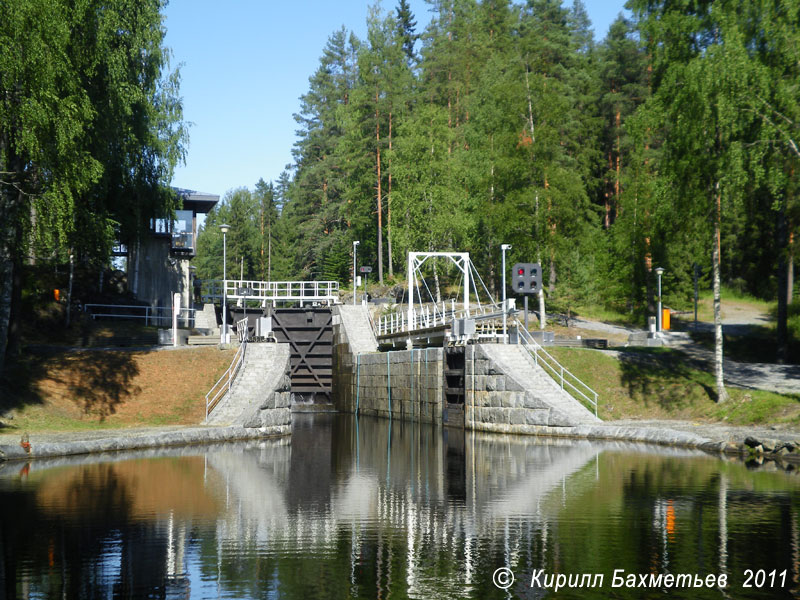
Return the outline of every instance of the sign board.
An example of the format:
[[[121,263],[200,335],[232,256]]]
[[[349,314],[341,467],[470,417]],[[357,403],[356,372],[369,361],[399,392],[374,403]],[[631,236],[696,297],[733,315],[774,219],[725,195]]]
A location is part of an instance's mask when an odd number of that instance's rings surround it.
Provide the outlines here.
[[[364,266],[360,267],[360,272],[363,273],[371,273],[372,271],[372,267],[370,266]]]

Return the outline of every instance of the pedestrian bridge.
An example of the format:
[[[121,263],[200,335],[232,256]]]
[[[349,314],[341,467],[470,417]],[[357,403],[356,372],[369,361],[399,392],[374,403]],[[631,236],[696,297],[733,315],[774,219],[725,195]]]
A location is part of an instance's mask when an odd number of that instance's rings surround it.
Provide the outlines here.
[[[299,302],[301,307],[305,304],[325,304],[329,306],[339,302],[339,281],[264,281],[227,279],[225,280],[207,280],[203,282],[201,290],[201,297],[203,301],[212,302],[219,301],[224,297],[229,300],[240,301],[259,301],[264,308],[269,302],[274,306],[280,303]]]

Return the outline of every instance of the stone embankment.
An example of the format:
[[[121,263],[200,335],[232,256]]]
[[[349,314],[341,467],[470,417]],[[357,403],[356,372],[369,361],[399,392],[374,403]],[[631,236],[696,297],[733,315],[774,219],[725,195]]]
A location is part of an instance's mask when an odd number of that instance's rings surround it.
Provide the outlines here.
[[[20,441],[20,436],[7,434],[0,436],[0,461],[11,460],[25,460],[63,456],[136,450],[154,448],[163,448],[232,441],[261,439],[275,435],[284,435],[289,432],[276,429],[271,433],[255,428],[233,427],[199,427],[169,427],[127,430],[104,430],[89,432],[31,434]]]

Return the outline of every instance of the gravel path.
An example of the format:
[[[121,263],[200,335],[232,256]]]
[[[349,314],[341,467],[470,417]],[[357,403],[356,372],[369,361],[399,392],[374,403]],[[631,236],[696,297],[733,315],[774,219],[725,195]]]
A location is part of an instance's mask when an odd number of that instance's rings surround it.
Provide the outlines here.
[[[772,363],[748,363],[724,360],[723,369],[726,384],[740,388],[765,390],[779,393],[800,395],[800,365],[783,365]],[[750,305],[732,302],[723,305],[723,330],[730,334],[742,333],[754,326],[763,326],[769,323],[769,316],[757,308]],[[693,342],[686,332],[665,332],[665,341],[667,346],[685,352],[694,367],[707,371],[713,371],[714,359],[713,351]],[[577,328],[619,335],[625,335],[643,330],[577,318],[571,321]],[[607,354],[632,360],[644,359],[641,354],[619,350],[604,350]],[[713,330],[713,323],[698,322],[698,331]],[[648,355],[647,360],[652,360],[652,355]]]

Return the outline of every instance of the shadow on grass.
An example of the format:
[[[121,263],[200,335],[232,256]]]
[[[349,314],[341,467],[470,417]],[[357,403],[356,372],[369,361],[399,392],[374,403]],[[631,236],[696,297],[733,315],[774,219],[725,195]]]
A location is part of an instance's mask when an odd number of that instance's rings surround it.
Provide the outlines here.
[[[711,382],[694,368],[683,353],[672,350],[653,349],[633,352],[620,352],[619,357],[622,384],[627,387],[629,396],[646,407],[655,404],[668,411],[679,410],[698,401],[717,400],[717,393]]]
[[[726,360],[749,363],[774,363],[776,359],[776,334],[773,328],[757,325],[748,325],[733,333],[723,333],[723,340],[724,356]],[[788,364],[800,364],[800,340],[790,329],[788,344]],[[713,352],[714,348],[714,332],[697,331],[699,332],[691,332],[692,339],[706,349]],[[731,330],[732,326],[725,326],[723,330]]]
[[[73,352],[48,349],[29,352],[13,362],[8,363],[0,378],[0,412],[4,413],[30,405],[43,404],[49,400],[64,399],[80,407],[83,414],[98,417],[101,422],[116,412],[118,406],[141,390],[133,382],[139,371],[133,353],[125,351],[89,351]]]

